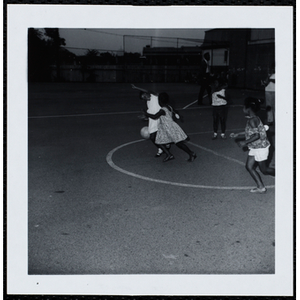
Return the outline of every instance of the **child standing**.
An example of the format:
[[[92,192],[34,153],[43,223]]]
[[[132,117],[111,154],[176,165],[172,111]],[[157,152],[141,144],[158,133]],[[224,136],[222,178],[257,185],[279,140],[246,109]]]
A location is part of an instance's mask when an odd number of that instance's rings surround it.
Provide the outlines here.
[[[267,121],[269,125],[273,125],[274,121],[275,113],[275,65],[273,64],[271,68],[271,75],[270,73],[265,81],[262,81],[262,83],[265,87],[265,99],[267,114]]]
[[[226,85],[221,85],[219,80],[215,79],[212,85],[212,95],[213,117],[213,129],[214,131],[212,139],[216,139],[218,135],[218,126],[220,121],[221,127],[221,137],[222,139],[226,139],[225,131],[226,129],[226,119],[227,101],[225,95],[225,89]]]
[[[266,189],[259,174],[256,170],[257,166],[259,166],[260,171],[265,175],[275,176],[275,169],[267,166],[267,160],[269,152],[270,143],[268,140],[265,128],[261,120],[256,114],[260,109],[260,100],[252,97],[247,97],[245,101],[243,110],[247,121],[245,129],[245,132],[237,133],[233,133],[229,136],[232,138],[235,138],[241,135],[245,135],[245,140],[238,143],[240,147],[248,146],[249,151],[248,156],[246,163],[246,168],[257,185],[257,187],[250,190],[250,192],[255,193],[265,193]]]
[[[156,136],[155,143],[159,145],[164,151],[167,155],[163,161],[165,162],[174,159],[173,154],[166,147],[167,144],[174,143],[177,147],[186,152],[189,156],[188,162],[194,161],[196,157],[196,153],[190,150],[188,146],[184,142],[189,138],[186,134],[182,129],[173,119],[174,109],[168,104],[169,100],[169,97],[167,93],[159,93],[159,103],[161,107],[160,111],[155,114],[150,114],[145,112],[146,116],[153,119],[159,119],[157,135]]]

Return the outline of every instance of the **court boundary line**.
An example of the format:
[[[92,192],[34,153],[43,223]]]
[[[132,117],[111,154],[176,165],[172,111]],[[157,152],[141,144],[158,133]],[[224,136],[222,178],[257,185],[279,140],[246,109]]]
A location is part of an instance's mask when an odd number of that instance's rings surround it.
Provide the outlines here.
[[[226,187],[216,186],[202,185],[188,184],[169,181],[157,179],[141,175],[125,170],[118,166],[114,163],[112,158],[114,153],[120,149],[127,146],[140,142],[145,141],[144,139],[139,139],[141,140],[137,140],[123,144],[113,149],[107,154],[106,159],[107,163],[114,169],[124,174],[140,179],[153,182],[172,185],[175,186],[185,187],[198,188],[206,189],[229,190],[248,190],[252,188],[253,188],[253,186],[249,187],[250,186],[235,186],[231,187],[225,186]],[[226,159],[229,159],[237,163],[244,165],[244,163],[234,159],[232,159],[224,155],[221,155],[216,152],[212,150],[198,145],[193,143],[190,143],[193,145],[200,148],[205,151],[211,152],[215,155],[220,156]],[[266,186],[266,188],[275,188],[275,184],[270,186]]]
[[[102,112],[96,113],[78,114],[62,115],[36,116],[28,116],[28,119],[37,119],[56,118],[61,118],[76,117],[80,117],[99,116],[114,115],[133,114],[137,114],[142,112],[140,111],[128,111],[126,112],[106,112],[100,113]],[[191,108],[189,108],[190,110],[199,109],[207,109],[212,107],[209,105],[207,106],[203,106]],[[244,105],[237,104],[235,105],[228,105],[228,107],[241,107]],[[181,109],[177,109],[180,111],[180,110],[184,110],[190,106],[190,105],[187,106]],[[191,105],[195,103],[196,101],[192,103],[191,104]]]
[[[235,159],[219,153],[215,151],[210,149],[196,144],[191,142],[188,143],[203,150],[211,153],[215,155],[226,159],[234,162],[244,166],[245,164],[245,163]]]
[[[199,101],[197,98],[196,100],[192,102],[184,107],[182,108],[185,109],[194,104],[198,102]],[[204,98],[208,97],[208,94],[206,94],[202,97]]]

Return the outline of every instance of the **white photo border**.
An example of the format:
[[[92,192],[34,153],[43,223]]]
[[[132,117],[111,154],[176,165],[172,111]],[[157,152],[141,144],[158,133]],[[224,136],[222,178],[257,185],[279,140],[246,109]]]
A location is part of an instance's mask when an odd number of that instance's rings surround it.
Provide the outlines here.
[[[293,267],[294,208],[293,181],[293,134],[294,130],[293,75],[293,6],[151,6],[83,5],[31,5],[8,4],[7,9],[7,186],[7,294],[96,295],[173,295],[206,296],[214,295],[223,296],[293,296]],[[27,83],[27,35],[29,27],[40,28],[48,27],[63,28],[206,28],[275,28],[276,82],[276,214],[276,243],[275,274],[271,275],[93,275],[28,275],[27,268],[28,257],[27,248],[28,243],[27,224],[27,180],[28,176],[27,121]]]

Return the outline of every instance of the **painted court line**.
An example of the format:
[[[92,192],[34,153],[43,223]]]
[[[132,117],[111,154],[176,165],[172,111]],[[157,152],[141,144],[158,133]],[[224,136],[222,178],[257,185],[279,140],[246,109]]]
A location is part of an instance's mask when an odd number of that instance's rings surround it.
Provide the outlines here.
[[[48,115],[40,116],[28,116],[28,119],[37,119],[56,118],[60,118],[77,117],[81,117],[98,116],[115,115],[119,115],[134,114],[141,113],[141,111],[127,111],[125,112],[116,112],[96,113],[92,113],[80,114],[60,115],[52,115],[46,116]],[[190,108],[193,109],[206,109],[211,107],[209,106],[203,106],[205,107],[200,107]],[[197,101],[194,102],[180,109],[177,110],[182,110],[186,109]],[[230,107],[242,107],[242,105],[230,105]]]
[[[196,144],[191,142],[188,143],[203,150],[213,154],[217,156],[221,157],[234,162],[244,166],[245,163],[235,159],[219,153],[212,150]]]
[[[203,185],[188,184],[163,180],[152,178],[134,173],[121,168],[114,163],[112,158],[114,153],[120,149],[127,146],[140,142],[145,141],[144,139],[140,139],[142,140],[131,141],[133,142],[126,143],[115,148],[108,153],[106,157],[107,163],[113,168],[118,171],[130,176],[132,176],[140,179],[158,183],[169,184],[169,185],[185,187],[198,188],[207,189],[230,190],[248,190],[254,187],[243,187],[239,186],[227,187]],[[201,149],[212,153],[215,155],[220,156],[226,159],[228,159],[240,164],[244,165],[245,164],[239,161],[220,154],[216,152],[198,145],[191,143],[192,144],[197,147],[201,148]],[[276,186],[266,186],[266,188],[273,188]]]
[[[195,101],[191,103],[184,107],[182,108],[185,109],[194,104],[198,102],[198,100],[195,100]]]
[[[198,102],[198,99],[195,100],[195,101],[191,103],[184,107],[182,108],[185,109],[194,104]],[[208,96],[208,95],[207,94],[202,97],[205,98]]]
[[[31,116],[27,117],[30,119],[53,118],[58,118],[75,117],[80,117],[93,116],[110,115],[114,115],[131,114],[140,113],[140,111],[129,111],[127,112],[119,112],[101,113],[96,113],[80,114],[62,115],[58,115],[40,116]]]

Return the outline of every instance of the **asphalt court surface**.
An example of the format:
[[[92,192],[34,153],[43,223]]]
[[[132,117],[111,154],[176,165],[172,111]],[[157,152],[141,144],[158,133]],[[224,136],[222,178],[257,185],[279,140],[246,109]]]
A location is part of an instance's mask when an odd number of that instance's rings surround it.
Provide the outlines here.
[[[248,191],[255,185],[244,166],[248,154],[239,148],[233,140],[212,140],[212,112],[209,106],[190,105],[197,98],[199,86],[188,84],[143,84],[139,86],[169,93],[172,103],[184,115],[185,121],[180,124],[190,137],[189,147],[197,153],[197,159],[191,163],[187,162],[188,155],[173,145],[171,149],[176,159],[163,164],[162,158],[154,158],[156,150],[150,141],[142,139],[138,131],[148,123],[138,118],[145,105],[129,84],[33,84],[29,86],[28,121],[28,183],[29,187],[28,204],[29,247],[28,252],[30,274],[229,274],[272,274],[275,270],[275,178],[261,175],[269,191],[263,195],[253,195]],[[243,97],[250,95],[262,96],[260,91],[230,91],[231,100],[228,112],[227,133],[243,131],[245,123],[242,111]],[[271,142],[274,143],[274,133],[271,128],[269,132]]]

